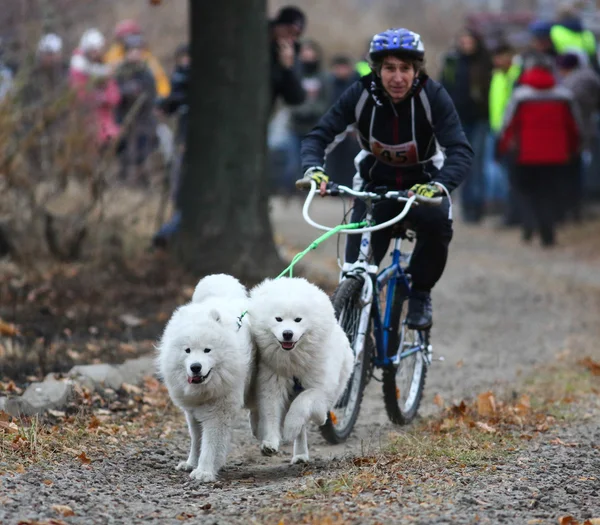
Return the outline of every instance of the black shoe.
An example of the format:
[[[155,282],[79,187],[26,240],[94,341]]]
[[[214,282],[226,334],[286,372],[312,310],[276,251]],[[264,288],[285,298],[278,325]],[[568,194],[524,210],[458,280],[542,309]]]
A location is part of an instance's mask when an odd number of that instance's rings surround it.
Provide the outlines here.
[[[413,291],[409,297],[408,310],[406,321],[408,327],[412,329],[423,330],[429,329],[432,325],[432,306],[430,294],[426,292]]]

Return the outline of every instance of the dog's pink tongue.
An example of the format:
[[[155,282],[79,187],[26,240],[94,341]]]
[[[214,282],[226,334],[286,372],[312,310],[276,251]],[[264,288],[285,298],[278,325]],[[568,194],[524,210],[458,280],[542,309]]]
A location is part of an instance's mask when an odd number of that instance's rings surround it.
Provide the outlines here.
[[[292,342],[284,342],[280,345],[285,349],[292,349],[294,345],[294,343]]]
[[[192,377],[188,376],[187,379],[189,384],[193,384],[200,383],[201,381],[201,377]]]

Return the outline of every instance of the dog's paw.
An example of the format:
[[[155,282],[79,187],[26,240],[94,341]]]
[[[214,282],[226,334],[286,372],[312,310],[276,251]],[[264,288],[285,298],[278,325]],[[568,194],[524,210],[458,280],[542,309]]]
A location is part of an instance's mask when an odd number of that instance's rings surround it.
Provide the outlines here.
[[[203,470],[199,468],[195,468],[190,474],[190,478],[198,481],[202,483],[214,482],[217,478],[215,473],[212,471]]]
[[[176,470],[179,471],[189,472],[193,471],[196,467],[196,466],[191,464],[186,461],[182,461],[176,466]]]
[[[261,450],[262,455],[267,456],[273,456],[277,454],[278,452],[279,447],[279,443],[278,442],[266,441],[266,440],[261,443],[260,451]]]
[[[300,418],[288,416],[285,421],[284,426],[283,433],[283,437],[286,442],[293,442],[300,434],[305,424],[305,420]]]
[[[309,462],[309,458],[308,454],[301,454],[293,456],[291,463],[292,465],[299,464],[308,464]]]

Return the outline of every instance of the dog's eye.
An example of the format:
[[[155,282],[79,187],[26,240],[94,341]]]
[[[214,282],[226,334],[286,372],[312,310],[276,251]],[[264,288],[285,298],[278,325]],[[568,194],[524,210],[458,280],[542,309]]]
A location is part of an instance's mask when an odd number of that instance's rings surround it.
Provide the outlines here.
[[[297,323],[301,322],[302,320],[302,318],[298,317],[297,319],[296,317],[294,321]]]
[[[210,353],[211,351],[211,349],[209,348],[205,348],[204,351],[204,353]]]
[[[190,348],[186,348],[185,351],[185,352],[189,354],[191,351],[191,349]]]
[[[275,318],[277,322],[281,322],[284,320],[280,317],[277,317]]]

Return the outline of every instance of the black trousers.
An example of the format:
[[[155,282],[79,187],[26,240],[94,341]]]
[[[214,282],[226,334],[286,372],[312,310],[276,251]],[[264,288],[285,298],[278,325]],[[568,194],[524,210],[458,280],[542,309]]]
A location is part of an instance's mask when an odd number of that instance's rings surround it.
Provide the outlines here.
[[[511,173],[511,183],[519,194],[522,204],[522,223],[524,236],[528,238],[535,232],[539,232],[543,244],[550,245],[554,243],[555,237],[555,226],[559,218],[563,213],[561,198],[572,199],[572,196],[559,194],[559,183],[572,171],[569,166],[539,165],[517,165]]]
[[[405,221],[409,227],[417,233],[417,239],[411,260],[409,271],[412,277],[412,290],[427,292],[431,290],[443,273],[447,260],[449,244],[453,236],[452,221],[449,217],[449,200],[445,198],[440,206],[413,206],[407,215]],[[392,237],[392,227],[372,233],[371,242],[371,251],[374,263],[379,265],[386,254]],[[373,212],[373,219],[378,224],[386,221],[399,214],[404,206],[403,202],[383,201],[374,205]],[[348,235],[346,247],[346,262],[354,262],[358,259],[361,239],[361,235]],[[358,222],[365,218],[366,206],[363,201],[356,199],[354,205],[351,221]]]

